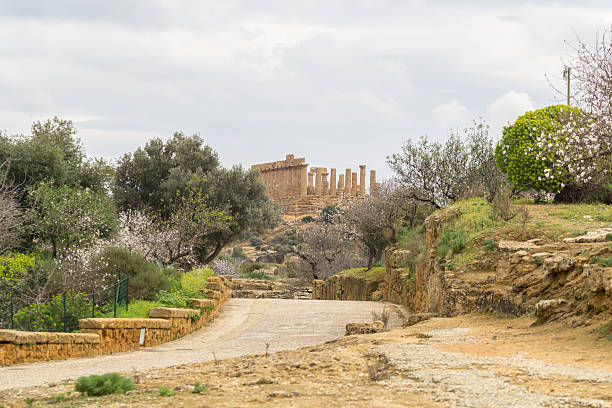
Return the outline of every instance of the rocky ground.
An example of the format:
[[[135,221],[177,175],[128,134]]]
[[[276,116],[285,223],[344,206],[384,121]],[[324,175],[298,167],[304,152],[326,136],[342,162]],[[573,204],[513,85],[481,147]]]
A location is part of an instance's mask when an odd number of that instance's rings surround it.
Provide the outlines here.
[[[26,397],[33,407],[47,405],[54,396],[63,394],[65,400],[54,405],[65,407],[147,407],[152,405],[166,407],[241,407],[245,406],[338,407],[606,407],[612,406],[612,341],[602,336],[602,322],[583,327],[571,329],[557,322],[532,328],[533,318],[501,319],[486,315],[469,315],[446,319],[432,319],[407,328],[370,335],[349,336],[317,346],[270,354],[263,354],[124,374],[136,380],[137,389],[125,395],[94,398],[85,398],[74,392],[74,383],[52,384],[38,387],[6,390],[0,397],[0,407],[26,407]],[[192,385],[197,382],[207,385],[205,391],[195,394]],[[171,391],[165,396],[160,395],[159,387],[166,387]]]

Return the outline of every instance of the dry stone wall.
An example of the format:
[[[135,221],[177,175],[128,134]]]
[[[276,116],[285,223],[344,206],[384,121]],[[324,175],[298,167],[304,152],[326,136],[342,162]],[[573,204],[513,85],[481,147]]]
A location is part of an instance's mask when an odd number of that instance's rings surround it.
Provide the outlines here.
[[[346,275],[335,275],[325,280],[314,280],[313,284],[312,299],[323,300],[346,300],[357,301],[380,300],[375,298],[374,294],[378,290],[380,282],[366,279],[361,277]]]
[[[40,361],[66,359],[66,358],[90,356],[135,350],[141,347],[153,346],[177,339],[200,328],[213,319],[219,312],[222,305],[231,295],[231,289],[228,282],[225,278],[215,276],[208,278],[209,299],[191,299],[191,305],[195,309],[154,308],[149,311],[149,318],[116,318],[98,318],[80,319],[79,324],[82,333],[47,333],[0,330],[0,365],[8,365]]]

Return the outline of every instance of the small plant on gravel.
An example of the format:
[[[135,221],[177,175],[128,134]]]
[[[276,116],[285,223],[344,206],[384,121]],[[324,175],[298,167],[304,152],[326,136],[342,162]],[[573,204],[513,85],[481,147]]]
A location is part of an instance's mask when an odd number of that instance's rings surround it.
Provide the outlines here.
[[[194,387],[192,391],[193,394],[201,394],[207,391],[207,384],[201,385],[200,382],[196,382],[195,384],[194,382]]]
[[[89,396],[101,396],[115,394],[122,394],[135,388],[132,380],[124,377],[116,373],[108,373],[103,375],[92,375],[78,378],[75,386],[75,390]]]
[[[372,320],[375,321],[379,321],[383,322],[384,326],[384,330],[387,330],[388,322],[390,318],[390,310],[387,309],[387,307],[384,307],[382,311],[380,313],[374,310],[372,310]]]
[[[483,241],[483,245],[485,249],[486,250],[490,252],[496,250],[498,246],[497,242],[493,239],[492,238],[488,238]]]
[[[158,388],[158,392],[160,396],[164,397],[168,397],[172,396],[176,394],[176,392],[171,390],[167,387],[166,387],[163,386]]]
[[[391,365],[388,360],[386,356],[382,355],[378,357],[376,362],[372,364],[368,364],[367,367],[368,376],[371,381],[380,381],[386,379],[390,377],[390,371]]]
[[[607,233],[605,237],[606,241],[612,241],[612,233]]]
[[[26,398],[25,397],[25,402],[28,407],[30,407],[34,405],[32,404],[36,401],[35,400],[34,398],[28,398],[30,397]]]
[[[48,403],[50,404],[54,404],[68,401],[69,398],[67,397],[63,394],[57,394],[59,395],[52,396],[49,401]]]
[[[589,262],[593,264],[596,263],[603,267],[608,267],[612,266],[612,257],[607,257],[607,258],[596,256],[594,256]]]

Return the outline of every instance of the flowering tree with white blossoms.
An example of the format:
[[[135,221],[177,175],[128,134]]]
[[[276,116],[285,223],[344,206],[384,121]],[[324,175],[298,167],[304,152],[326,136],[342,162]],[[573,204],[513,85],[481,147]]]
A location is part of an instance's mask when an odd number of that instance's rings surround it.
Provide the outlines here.
[[[591,182],[599,174],[608,172],[607,160],[612,152],[612,29],[603,31],[592,47],[579,40],[575,50],[575,55],[565,62],[570,71],[574,94],[571,102],[583,111],[570,110],[560,117],[560,127],[553,132],[538,135],[536,142],[539,150],[538,158],[555,157],[550,173],[544,176],[553,179],[555,169],[564,168],[572,180],[583,184]]]

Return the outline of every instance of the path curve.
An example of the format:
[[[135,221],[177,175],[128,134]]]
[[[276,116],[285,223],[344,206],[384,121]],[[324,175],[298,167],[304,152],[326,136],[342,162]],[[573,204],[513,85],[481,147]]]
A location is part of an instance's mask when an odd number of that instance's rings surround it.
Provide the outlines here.
[[[350,322],[371,321],[373,310],[380,312],[385,307],[383,303],[350,301],[251,299],[232,298],[225,303],[219,316],[209,325],[181,339],[165,344],[130,352],[83,358],[77,358],[52,362],[43,362],[0,367],[0,389],[34,386],[76,379],[81,376],[119,371],[143,370],[245,355],[293,349],[321,343],[344,335],[345,325]],[[399,325],[399,318],[391,312],[391,327]]]

